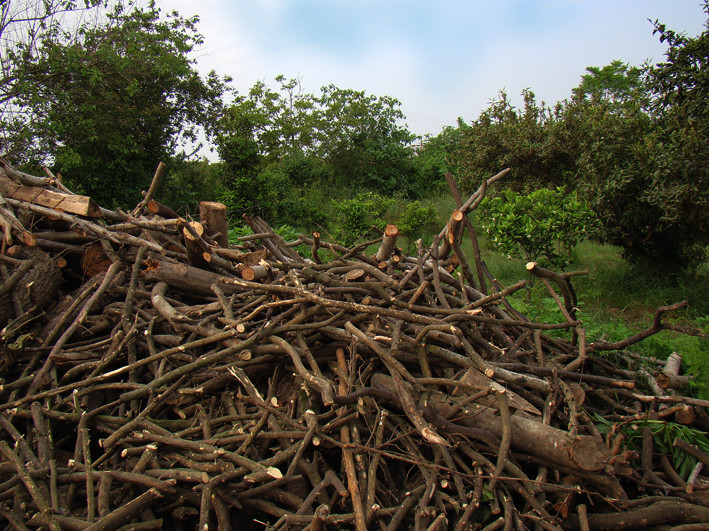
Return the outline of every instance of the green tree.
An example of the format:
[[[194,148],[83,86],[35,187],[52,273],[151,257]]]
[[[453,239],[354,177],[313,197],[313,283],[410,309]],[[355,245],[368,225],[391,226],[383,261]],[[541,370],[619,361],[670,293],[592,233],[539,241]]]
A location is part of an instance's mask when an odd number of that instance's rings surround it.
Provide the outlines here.
[[[64,174],[75,188],[108,205],[128,206],[140,200],[140,190],[148,184],[158,163],[174,156],[197,139],[198,130],[204,126],[210,134],[214,122],[222,110],[221,97],[225,89],[225,81],[212,72],[204,79],[198,74],[188,54],[203,41],[196,28],[197,18],[185,19],[175,12],[163,16],[152,1],[144,8],[131,3],[116,4],[100,23],[83,24],[74,36],[58,30],[46,38],[30,70],[17,85],[19,91],[13,102],[34,118],[24,134],[37,140],[47,158],[53,161],[54,168]]]
[[[706,141],[709,131],[709,75],[709,31],[693,38],[675,33],[656,22],[655,30],[669,46],[666,61],[653,67],[632,67],[617,60],[604,67],[589,67],[569,99],[559,103],[552,109],[536,104],[532,92],[526,92],[524,110],[514,108],[504,93],[474,122],[463,138],[460,159],[464,169],[461,173],[461,184],[468,190],[476,188],[483,177],[510,165],[514,172],[500,185],[516,190],[528,191],[540,187],[563,187],[568,191],[577,191],[597,215],[598,230],[594,232],[599,241],[622,247],[626,258],[662,269],[678,269],[695,266],[704,258],[709,235],[709,145]],[[704,9],[709,15],[709,2],[704,1]]]
[[[562,125],[557,132],[560,139],[572,152],[575,163],[576,187],[590,203],[603,225],[599,235],[601,241],[622,247],[626,257],[633,261],[642,261],[659,269],[680,269],[697,265],[704,257],[709,238],[709,148],[706,140],[709,129],[709,85],[706,66],[709,62],[709,31],[693,38],[675,33],[656,22],[655,31],[669,46],[664,63],[645,69],[639,78],[637,69],[627,68],[617,62],[591,73],[593,78],[586,77],[570,102],[565,105]],[[705,2],[704,9],[709,16],[709,4]]]
[[[592,218],[589,208],[573,193],[567,193],[562,189],[553,190],[541,188],[528,194],[520,194],[508,189],[497,197],[483,201],[483,227],[486,231],[494,248],[510,256],[520,256],[529,261],[536,261],[542,258],[553,268],[562,268],[568,263],[573,249],[579,241],[587,236]]]
[[[17,104],[17,98],[24,92],[23,79],[34,71],[36,62],[41,54],[44,43],[56,39],[60,33],[76,36],[79,28],[70,22],[91,11],[99,12],[106,6],[106,2],[97,0],[89,0],[78,2],[74,0],[5,0],[0,3],[0,155],[17,162],[27,162],[31,157],[32,135],[27,134],[27,126],[33,116],[26,109]]]
[[[586,67],[587,74],[583,75],[580,85],[571,91],[576,99],[590,99],[594,101],[607,100],[622,104],[644,97],[645,89],[642,76],[643,72],[642,68],[632,66],[619,60],[615,60],[608,65],[601,67]]]
[[[298,80],[277,76],[278,88],[274,91],[261,82],[256,83],[246,95],[238,94],[219,123],[217,139],[218,152],[225,165],[223,200],[235,214],[258,213],[273,222],[300,225],[325,222],[323,205],[329,204],[332,196],[340,198],[371,191],[383,194],[416,195],[424,188],[418,179],[412,150],[408,147],[413,135],[400,123],[403,118],[398,101],[392,98],[372,96],[360,91],[340,89],[332,85],[322,88],[319,96],[305,92]]]
[[[278,91],[271,89],[263,81],[258,81],[249,91],[247,95],[237,95],[229,109],[229,120],[221,123],[222,143],[228,143],[230,135],[241,136],[245,131],[239,124],[244,121],[249,124],[250,134],[258,147],[258,151],[266,163],[277,161],[285,157],[309,152],[313,150],[315,126],[313,122],[315,114],[315,100],[312,94],[304,92],[298,79],[287,79],[281,74],[274,79],[279,85]],[[240,156],[224,149],[224,156]]]
[[[388,96],[378,97],[359,91],[328,86],[321,89],[321,95],[317,100],[318,105],[316,138],[317,142],[316,153],[331,165],[338,185],[390,194],[413,196],[420,192],[416,181],[412,150],[408,147],[415,137],[400,123],[404,118],[399,101]]]
[[[469,192],[476,189],[484,179],[506,167],[512,167],[512,173],[505,179],[504,186],[521,191],[528,191],[541,187],[558,187],[566,184],[572,162],[564,145],[559,144],[550,133],[558,117],[557,111],[537,102],[535,95],[530,89],[522,92],[524,103],[523,109],[514,108],[505,91],[501,91],[498,97],[464,133],[459,157],[461,168],[459,179],[462,188]]]
[[[647,203],[645,191],[648,185],[648,176],[644,169],[645,162],[642,156],[642,147],[653,126],[652,118],[646,109],[647,95],[636,71],[616,61],[602,68],[589,67],[579,86],[573,92],[573,97],[559,106],[558,118],[550,132],[558,146],[564,147],[569,163],[567,170],[569,187],[578,191],[597,215],[599,229],[594,233],[599,241],[623,247],[627,258],[634,256],[634,250],[647,236],[648,229],[660,215],[659,211]]]
[[[462,142],[469,126],[459,117],[457,127],[447,126],[439,134],[422,138],[418,146],[412,146],[415,151],[414,163],[416,170],[418,182],[424,183],[429,193],[436,193],[435,183],[445,184],[444,178],[447,171],[457,176],[461,173],[460,159]]]
[[[218,201],[223,188],[223,165],[219,163],[211,163],[207,159],[195,160],[189,160],[182,157],[175,157],[166,162],[166,173],[156,194],[156,199],[178,211],[196,215],[198,211],[199,201]]]

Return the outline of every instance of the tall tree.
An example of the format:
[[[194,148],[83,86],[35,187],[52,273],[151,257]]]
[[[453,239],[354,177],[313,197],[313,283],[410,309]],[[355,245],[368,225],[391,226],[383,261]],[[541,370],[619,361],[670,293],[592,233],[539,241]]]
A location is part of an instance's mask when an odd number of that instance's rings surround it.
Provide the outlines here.
[[[185,19],[175,12],[164,16],[152,1],[144,8],[132,3],[115,5],[100,22],[83,23],[75,36],[58,30],[45,39],[31,68],[17,84],[19,91],[13,102],[33,117],[25,134],[34,138],[47,158],[79,189],[106,204],[125,206],[135,203],[140,197],[140,190],[148,184],[158,162],[175,155],[181,147],[195,140],[199,126],[206,126],[209,131],[222,110],[221,99],[226,83],[213,72],[204,79],[199,75],[189,54],[203,39],[196,30],[197,18]]]
[[[617,103],[624,103],[640,97],[644,94],[643,80],[642,76],[643,72],[642,68],[632,66],[619,60],[616,60],[602,67],[591,66],[586,68],[587,74],[583,75],[580,85],[571,91],[575,99],[590,99],[595,101],[608,100]]]
[[[329,185],[374,190],[389,193],[414,194],[417,186],[411,150],[407,148],[413,137],[404,124],[399,102],[393,98],[369,95],[362,91],[336,88],[333,84],[322,88],[319,97],[303,91],[298,80],[276,77],[280,87],[274,91],[260,81],[245,95],[238,95],[221,120],[217,142],[220,155],[231,175],[225,175],[232,188],[244,191],[232,195],[247,199],[261,197],[255,189],[266,184],[257,177],[268,168],[267,174],[273,185],[277,181],[281,190],[289,185],[302,186],[315,179],[327,178]]]
[[[400,109],[400,101],[388,96],[379,97],[350,89],[341,89],[333,85],[322,87],[320,97],[316,99],[319,109],[316,152],[331,164],[341,183],[389,194],[415,195],[419,192],[415,178],[415,170],[412,160],[412,151],[407,147],[415,138],[402,123],[405,117]]]
[[[23,81],[27,75],[34,71],[36,62],[41,54],[44,43],[54,40],[62,33],[67,38],[75,37],[83,17],[91,14],[97,16],[106,5],[104,0],[5,0],[0,3],[0,155],[23,157],[28,153],[31,135],[27,135],[26,125],[31,119],[31,114],[16,101],[24,89]]]
[[[574,149],[576,185],[597,213],[601,224],[600,241],[622,247],[627,258],[649,264],[659,270],[678,269],[695,266],[704,259],[709,238],[709,146],[706,140],[709,129],[709,28],[695,38],[671,31],[656,21],[655,32],[667,44],[666,61],[642,69],[632,68],[617,61],[600,69],[591,69],[564,108],[562,127],[559,132],[560,142]],[[704,10],[709,16],[709,2],[704,1]]]
[[[558,118],[558,109],[551,109],[542,102],[537,102],[535,94],[529,89],[522,91],[524,108],[518,108],[513,105],[505,91],[501,91],[498,98],[463,132],[461,148],[458,156],[461,167],[460,181],[465,190],[471,191],[477,188],[484,179],[506,167],[511,167],[512,171],[504,185],[517,190],[527,191],[540,187],[556,187],[567,184],[569,161],[565,146],[558,144],[550,134]]]

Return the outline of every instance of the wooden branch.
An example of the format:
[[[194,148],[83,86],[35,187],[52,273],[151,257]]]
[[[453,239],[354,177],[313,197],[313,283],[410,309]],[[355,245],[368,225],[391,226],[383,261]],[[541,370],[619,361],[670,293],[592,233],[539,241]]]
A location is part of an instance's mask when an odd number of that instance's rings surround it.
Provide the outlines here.
[[[390,258],[395,248],[396,240],[399,235],[399,229],[394,224],[388,224],[385,228],[382,243],[375,256],[377,261],[385,261]]]
[[[669,524],[676,526],[683,524],[688,524],[709,522],[709,508],[692,504],[684,501],[665,500],[655,502],[643,507],[627,508],[620,512],[606,513],[587,513],[588,528],[599,531],[614,531],[620,529],[636,529]],[[580,522],[578,515],[572,515],[567,522],[567,528],[573,531],[581,529]]]
[[[139,204],[135,208],[131,214],[135,217],[140,215],[147,204],[151,201],[153,196],[157,190],[164,174],[166,167],[163,162],[159,162],[148,190]]]

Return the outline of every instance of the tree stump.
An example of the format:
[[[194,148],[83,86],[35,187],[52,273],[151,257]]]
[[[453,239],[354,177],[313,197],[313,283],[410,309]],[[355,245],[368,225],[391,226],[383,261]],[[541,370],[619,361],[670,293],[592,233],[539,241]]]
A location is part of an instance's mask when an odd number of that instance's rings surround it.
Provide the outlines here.
[[[205,234],[212,239],[221,247],[228,247],[227,206],[218,202],[203,201],[199,203],[200,219],[205,228]]]
[[[60,268],[52,257],[44,251],[36,247],[25,247],[16,255],[17,259],[31,261],[31,265],[27,262],[27,269],[7,292],[0,297],[0,327],[4,326],[9,319],[14,319],[19,309],[15,307],[18,303],[25,312],[35,305],[44,310],[54,301],[62,280],[62,274]],[[10,276],[21,267],[7,268]],[[2,282],[8,282],[9,278]]]

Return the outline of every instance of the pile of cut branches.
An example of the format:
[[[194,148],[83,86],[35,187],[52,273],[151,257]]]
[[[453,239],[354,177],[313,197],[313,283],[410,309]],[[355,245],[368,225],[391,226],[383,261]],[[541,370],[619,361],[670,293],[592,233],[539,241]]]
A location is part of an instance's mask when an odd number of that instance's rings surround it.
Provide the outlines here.
[[[161,166],[143,201],[131,212],[110,211],[64,188],[56,178],[26,175],[3,163],[0,173],[0,223],[3,233],[0,299],[0,515],[10,526],[61,529],[343,529],[627,529],[709,522],[709,480],[701,471],[707,463],[707,402],[683,395],[679,356],[663,361],[637,359],[625,348],[664,329],[699,334],[662,320],[685,303],[659,308],[647,330],[618,343],[587,342],[571,281],[575,273],[557,273],[530,262],[528,271],[546,285],[559,306],[559,323],[535,323],[516,311],[507,299],[527,281],[504,287],[487,275],[468,216],[503,172],[488,180],[464,203],[450,181],[459,206],[432,245],[409,257],[396,247],[398,230],[390,224],[379,239],[350,249],[322,241],[317,233],[287,243],[259,218],[246,219],[254,233],[231,246],[227,240],[226,209],[218,203],[203,203],[199,221],[184,219],[151,198],[161,176]],[[473,262],[460,251],[465,231],[473,242]]]

